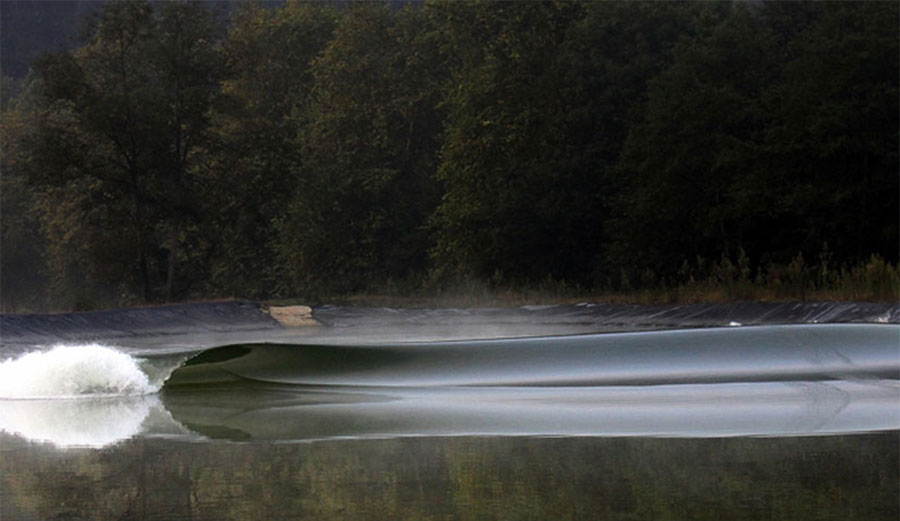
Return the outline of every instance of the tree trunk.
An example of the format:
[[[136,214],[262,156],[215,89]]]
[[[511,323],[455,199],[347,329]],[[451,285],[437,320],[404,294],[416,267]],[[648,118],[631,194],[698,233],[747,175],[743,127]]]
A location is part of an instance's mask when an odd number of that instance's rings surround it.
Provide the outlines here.
[[[141,279],[142,293],[142,298],[145,303],[150,302],[152,295],[146,245],[145,222],[144,224],[143,209],[141,203],[136,169],[133,165],[129,168],[132,196],[133,200],[135,225],[137,234],[139,257],[139,270]]]
[[[146,252],[142,243],[140,247],[140,256],[139,263],[142,287],[142,298],[145,303],[150,302],[152,295],[150,283],[149,271]],[[139,237],[142,239],[142,233],[139,233]]]
[[[166,292],[165,297],[167,301],[172,301],[175,274],[176,256],[176,251],[178,235],[178,229],[177,225],[173,225],[170,232],[169,244],[168,267],[167,271]]]

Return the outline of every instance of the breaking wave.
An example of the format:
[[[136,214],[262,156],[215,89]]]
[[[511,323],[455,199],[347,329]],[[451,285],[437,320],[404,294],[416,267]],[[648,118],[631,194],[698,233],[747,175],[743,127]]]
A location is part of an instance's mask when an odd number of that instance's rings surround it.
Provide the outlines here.
[[[167,383],[167,387],[235,382],[313,386],[424,387],[470,386],[479,387],[567,387],[781,381],[853,380],[863,378],[900,379],[900,327],[880,325],[800,325],[658,331],[649,332],[368,345],[239,344],[202,351],[173,372]]]
[[[148,375],[141,368],[139,360],[114,348],[97,344],[58,345],[47,351],[27,353],[17,358],[0,362],[0,399],[27,399],[72,398],[88,396],[134,396],[150,394],[158,391],[160,386],[152,384]]]
[[[316,345],[257,343],[217,346],[185,352],[137,357],[100,344],[58,345],[44,352],[33,352],[0,363],[0,399],[37,399],[144,395],[182,386],[222,385],[235,382],[297,386],[426,388],[445,387],[570,387],[633,385],[662,385],[739,382],[772,382],[877,379],[900,380],[900,328],[890,325],[799,325],[687,330],[371,345]]]
[[[474,435],[671,436],[772,436],[869,432],[900,429],[900,326],[871,324],[765,326],[372,345],[328,345],[285,343],[246,343],[133,355],[108,345],[88,344],[61,345],[0,362],[0,430],[60,447],[108,445],[138,435],[169,435],[236,440],[303,440],[356,437]]]

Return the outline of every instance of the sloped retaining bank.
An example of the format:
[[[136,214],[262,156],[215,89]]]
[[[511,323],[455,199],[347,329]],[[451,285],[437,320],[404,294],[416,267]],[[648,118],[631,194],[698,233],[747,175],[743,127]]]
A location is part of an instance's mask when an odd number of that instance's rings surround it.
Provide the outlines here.
[[[587,303],[572,305],[527,306],[516,308],[495,308],[413,309],[324,306],[313,309],[316,320],[330,327],[380,327],[422,325],[536,325],[540,324],[594,326],[600,328],[633,329],[647,329],[749,325],[833,323],[900,323],[900,305],[893,303],[839,302],[790,302],[784,303],[744,302],[728,303],[649,306],[624,304]]]
[[[228,301],[179,304],[153,307],[55,314],[0,314],[0,344],[47,344],[56,342],[89,341],[136,338],[153,336],[219,334],[300,328],[323,325],[329,328],[351,328],[356,329],[419,326],[507,326],[526,325],[532,328],[546,326],[579,326],[580,330],[630,330],[804,323],[900,323],[900,305],[892,303],[864,303],[826,302],[702,304],[651,306],[588,303],[572,305],[527,306],[515,308],[458,308],[412,309],[323,306],[312,308],[305,306],[266,306],[250,301]]]
[[[280,327],[279,323],[261,308],[260,304],[248,301],[227,301],[168,305],[152,307],[52,314],[0,314],[0,343],[47,343],[69,341],[90,341],[164,335],[185,335],[260,330]]]

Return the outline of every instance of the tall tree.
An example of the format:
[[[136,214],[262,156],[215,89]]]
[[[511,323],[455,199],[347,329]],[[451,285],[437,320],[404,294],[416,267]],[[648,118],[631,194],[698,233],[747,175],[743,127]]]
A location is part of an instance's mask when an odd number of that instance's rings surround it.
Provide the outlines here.
[[[234,294],[252,297],[287,292],[284,270],[276,260],[282,225],[297,184],[296,174],[303,159],[297,138],[305,121],[313,82],[310,65],[326,46],[338,21],[339,11],[332,7],[295,0],[272,10],[251,3],[236,13],[223,46],[227,73],[222,85],[222,95],[212,111],[212,130],[216,135],[215,145],[208,147],[204,183],[210,187],[205,196],[204,236],[210,237],[210,277],[207,290],[215,294]]]
[[[607,254],[608,266],[639,272],[650,269],[659,276],[673,276],[683,263],[697,258],[737,257],[744,252],[754,264],[787,263],[799,252],[812,259],[827,246],[835,261],[858,261],[874,252],[896,259],[898,175],[896,143],[898,126],[896,6],[885,3],[804,4],[775,2],[762,5],[718,4],[696,21],[701,30],[678,43],[671,65],[650,81],[645,115],[631,127],[619,167],[623,186],[617,217],[609,222],[614,244]]]
[[[216,22],[200,3],[166,3],[156,11],[148,1],[111,2],[104,7],[91,42],[72,54],[47,55],[34,64],[42,105],[36,109],[43,117],[34,151],[47,168],[41,168],[36,181],[50,186],[65,182],[78,184],[82,194],[89,194],[78,211],[93,218],[76,218],[69,221],[54,221],[63,234],[81,228],[116,240],[105,245],[96,242],[98,251],[90,257],[95,272],[108,283],[129,278],[112,269],[105,278],[106,265],[131,266],[141,298],[150,301],[161,286],[167,299],[174,297],[176,259],[189,256],[184,232],[187,220],[195,219],[190,179],[192,152],[202,140],[205,127],[204,115],[217,88],[215,43]]]
[[[706,30],[696,32],[694,38],[682,39],[675,49],[672,64],[650,80],[646,107],[642,119],[631,127],[619,165],[624,192],[618,206],[620,217],[611,222],[611,235],[617,241],[608,253],[613,265],[638,272],[649,269],[659,275],[670,276],[686,261],[700,256],[715,258],[724,253],[735,255],[746,246],[744,234],[757,212],[756,201],[751,201],[752,174],[761,148],[762,132],[767,121],[761,93],[774,76],[771,57],[776,50],[762,21],[742,3],[703,12],[695,22]]]
[[[781,75],[768,91],[767,102],[772,114],[767,133],[766,175],[758,185],[768,187],[773,196],[771,202],[783,223],[771,249],[780,262],[796,248],[808,254],[818,252],[825,242],[838,260],[856,262],[876,253],[896,262],[899,253],[897,248],[900,181],[897,143],[900,139],[900,114],[898,86],[898,24],[900,8],[896,2],[779,3],[766,1],[760,13],[779,37]]]
[[[562,2],[520,3],[447,3],[438,5],[458,66],[446,99],[448,107],[447,140],[441,154],[439,174],[447,191],[433,219],[437,243],[432,253],[439,269],[451,276],[472,276],[514,282],[552,277],[584,282],[594,247],[599,241],[598,178],[584,159],[586,141],[576,103],[582,100],[577,79],[571,74],[572,48],[568,38],[576,21],[583,16],[583,4]]]
[[[409,8],[393,13],[386,4],[353,4],[341,19],[333,38],[311,69],[315,84],[301,137],[304,160],[297,174],[298,188],[285,224],[281,255],[289,269],[295,290],[305,292],[361,290],[368,284],[404,278],[424,268],[427,239],[423,225],[437,198],[432,172],[442,123],[436,107],[442,85],[441,64],[428,37],[430,23],[422,10]]]
[[[162,245],[166,252],[165,300],[173,299],[176,282],[176,265],[181,264],[191,268],[183,287],[205,267],[189,265],[202,247],[196,232],[200,219],[200,205],[192,177],[196,177],[195,153],[209,141],[209,123],[207,115],[212,102],[218,92],[221,73],[220,54],[215,44],[221,30],[212,12],[198,3],[164,2],[158,8],[154,36],[149,45],[149,59],[163,111],[161,154],[156,157],[158,174],[150,179],[161,181],[161,186],[155,189],[160,195],[159,200],[166,215],[160,231]]]
[[[17,107],[10,107],[3,111],[0,130],[0,182],[0,311],[41,310],[46,284],[46,271],[41,260],[44,256],[47,245],[40,227],[39,215],[36,211],[38,195],[27,181],[28,155],[24,145],[29,131],[27,112]]]

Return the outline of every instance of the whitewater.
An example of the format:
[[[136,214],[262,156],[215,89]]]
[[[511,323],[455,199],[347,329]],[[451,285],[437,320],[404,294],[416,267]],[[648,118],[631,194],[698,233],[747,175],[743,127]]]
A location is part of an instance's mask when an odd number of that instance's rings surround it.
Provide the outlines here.
[[[321,328],[285,329],[253,303],[235,302],[65,315],[2,316],[0,346],[0,430],[19,437],[63,447],[102,447],[135,437],[176,437],[195,441],[207,439],[297,441],[324,439],[481,435],[524,436],[648,436],[679,437],[806,436],[900,430],[900,329],[895,308],[859,305],[821,307],[643,308],[596,309],[591,306],[551,306],[501,310],[410,310],[327,308],[317,310]],[[785,323],[784,317],[807,316],[807,323]],[[672,330],[678,320],[687,326]]]
[[[60,344],[45,351],[32,352],[11,360],[0,362],[0,399],[39,399],[116,396],[129,396],[150,394],[159,391],[159,385],[151,385],[148,375],[141,370],[139,360],[114,348],[97,344],[69,345]]]

